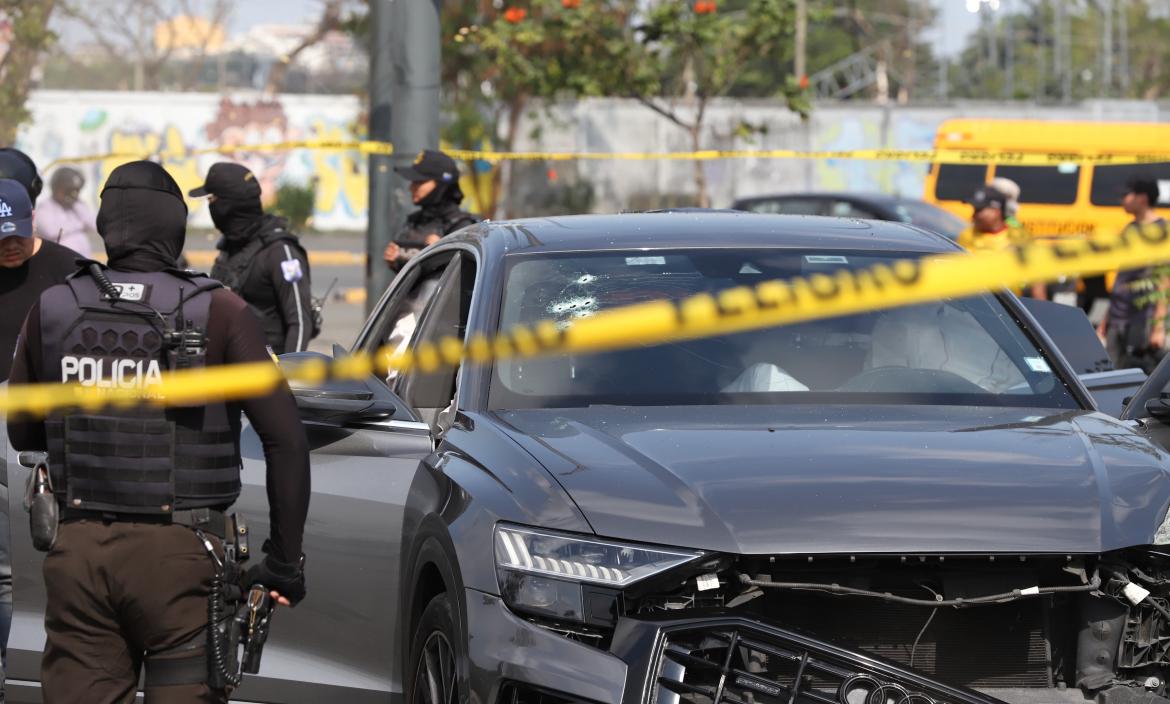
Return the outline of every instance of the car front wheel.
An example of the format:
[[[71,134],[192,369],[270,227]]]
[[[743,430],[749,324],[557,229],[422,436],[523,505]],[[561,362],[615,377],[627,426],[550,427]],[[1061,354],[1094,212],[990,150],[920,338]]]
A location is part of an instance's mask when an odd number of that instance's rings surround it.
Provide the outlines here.
[[[413,673],[407,700],[411,704],[458,704],[459,700],[456,660],[456,634],[454,608],[450,598],[445,592],[434,597],[424,609],[412,643],[410,672]]]

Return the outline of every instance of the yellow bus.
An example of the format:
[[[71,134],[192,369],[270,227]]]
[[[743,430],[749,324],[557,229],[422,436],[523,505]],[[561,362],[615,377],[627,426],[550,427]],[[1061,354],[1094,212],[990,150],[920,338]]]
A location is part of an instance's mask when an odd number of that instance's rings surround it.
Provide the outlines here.
[[[1135,165],[1090,165],[1064,164],[1052,166],[933,164],[926,181],[924,199],[968,220],[972,212],[966,201],[978,187],[999,176],[1016,181],[1021,190],[1018,218],[1033,235],[1044,237],[1116,234],[1131,220],[1119,206],[1127,180],[1139,174],[1160,180],[1160,206],[1170,206],[1170,162]],[[1068,122],[1023,120],[957,119],[944,122],[936,134],[935,149],[959,149],[1058,152],[1090,155],[1108,153],[1140,155],[1170,150],[1170,124],[1144,123]]]

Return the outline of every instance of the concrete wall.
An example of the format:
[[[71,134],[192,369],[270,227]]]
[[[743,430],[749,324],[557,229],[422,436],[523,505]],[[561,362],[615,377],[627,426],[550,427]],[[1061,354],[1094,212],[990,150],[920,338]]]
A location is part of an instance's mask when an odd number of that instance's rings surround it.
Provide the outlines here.
[[[937,128],[944,120],[963,117],[1150,122],[1170,120],[1170,106],[1146,102],[1109,101],[1059,107],[966,103],[935,107],[900,107],[820,105],[805,123],[774,102],[724,100],[708,109],[705,149],[743,149],[847,150],[872,148],[931,149]],[[928,167],[920,163],[743,159],[705,162],[704,167],[713,206],[728,206],[736,197],[784,191],[813,189],[886,192],[920,197]],[[553,109],[554,120],[540,119],[539,137],[523,139],[518,149],[562,151],[690,151],[689,133],[632,100],[592,100]],[[693,162],[681,161],[627,162],[593,161],[577,164],[570,172],[593,183],[596,194],[595,210],[618,210],[646,199],[643,194],[694,194]],[[764,128],[765,132],[747,140],[735,135],[741,122]],[[520,134],[529,135],[538,124],[529,116]]]
[[[362,106],[355,96],[289,95],[270,100],[254,95],[40,91],[31,96],[33,118],[18,136],[18,144],[43,167],[59,158],[117,152],[175,151],[181,154],[164,162],[184,190],[199,184],[208,166],[223,157],[184,155],[184,149],[305,139],[349,140]],[[775,101],[719,101],[709,109],[704,147],[736,149],[793,149],[930,148],[939,123],[954,117],[1030,118],[1052,120],[1164,121],[1170,119],[1170,108],[1152,103],[1110,101],[1060,107],[968,103],[939,107],[819,106],[804,124]],[[689,151],[689,134],[632,100],[596,99],[554,108],[549,116],[524,117],[517,149],[563,151]],[[832,189],[921,195],[926,165],[891,162],[811,161],[743,159],[707,162],[704,167],[714,205],[725,206],[738,196],[790,190]],[[685,161],[591,162],[517,165],[510,215],[521,216],[553,199],[556,189],[578,179],[593,185],[595,212],[655,205],[667,196],[690,197],[694,190],[693,163]],[[241,152],[235,156],[255,171],[268,195],[282,182],[318,181],[315,226],[320,229],[365,229],[367,202],[366,161],[357,154],[298,151],[282,153]],[[95,204],[101,183],[119,160],[105,160],[79,165],[89,180],[83,196]],[[749,141],[735,136],[742,121],[767,130]],[[204,205],[192,202],[193,223],[208,224]]]

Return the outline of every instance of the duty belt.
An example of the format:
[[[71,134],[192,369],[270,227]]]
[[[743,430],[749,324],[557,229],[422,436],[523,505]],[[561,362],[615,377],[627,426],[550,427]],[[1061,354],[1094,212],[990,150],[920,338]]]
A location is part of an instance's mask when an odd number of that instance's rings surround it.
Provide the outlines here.
[[[224,511],[208,508],[199,508],[173,511],[168,515],[155,515],[63,508],[62,521],[83,520],[101,521],[105,523],[117,522],[168,525],[175,524],[201,530],[216,536],[222,540],[227,537],[227,516]]]

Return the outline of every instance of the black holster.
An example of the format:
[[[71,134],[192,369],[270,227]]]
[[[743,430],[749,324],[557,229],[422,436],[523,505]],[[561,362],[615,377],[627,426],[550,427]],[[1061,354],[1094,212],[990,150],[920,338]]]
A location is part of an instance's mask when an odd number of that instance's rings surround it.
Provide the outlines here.
[[[60,521],[60,509],[57,498],[54,494],[50,472],[47,463],[47,453],[37,453],[37,457],[26,484],[24,507],[29,512],[30,532],[33,545],[36,550],[46,552],[51,550],[57,539]]]

